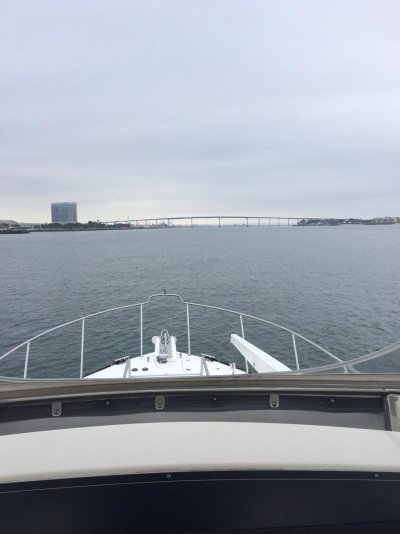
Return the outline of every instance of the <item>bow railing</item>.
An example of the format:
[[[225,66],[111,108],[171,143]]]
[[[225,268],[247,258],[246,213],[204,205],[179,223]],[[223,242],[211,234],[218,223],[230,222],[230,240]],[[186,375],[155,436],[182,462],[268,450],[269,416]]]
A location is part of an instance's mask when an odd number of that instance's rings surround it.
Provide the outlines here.
[[[238,330],[242,338],[246,340],[246,325],[251,321],[270,327],[285,333],[290,339],[293,362],[292,372],[302,373],[311,371],[307,365],[307,357],[304,362],[298,349],[298,344],[300,340],[327,358],[330,364],[342,366],[342,372],[348,373],[347,363],[326,349],[301,334],[274,322],[249,314],[226,308],[186,301],[179,294],[164,292],[150,295],[145,301],[106,309],[101,311],[89,314],[50,328],[26,340],[0,356],[0,366],[5,360],[9,361],[16,352],[23,348],[24,352],[23,379],[29,379],[30,361],[31,348],[34,343],[52,333],[63,329],[71,325],[80,325],[80,331],[79,378],[85,378],[84,368],[86,349],[86,328],[89,321],[93,318],[131,309],[139,309],[139,355],[144,356],[144,313],[147,306],[155,299],[176,299],[179,304],[185,307],[185,326],[187,341],[187,354],[192,355],[191,320],[191,314],[194,309],[207,310],[214,310],[238,318]],[[245,372],[250,373],[255,371],[250,368],[247,358],[245,360]],[[203,357],[202,375],[207,376],[207,365]],[[0,368],[0,376],[12,378],[2,373]],[[333,366],[327,365],[328,370]],[[269,347],[265,347],[266,353]]]

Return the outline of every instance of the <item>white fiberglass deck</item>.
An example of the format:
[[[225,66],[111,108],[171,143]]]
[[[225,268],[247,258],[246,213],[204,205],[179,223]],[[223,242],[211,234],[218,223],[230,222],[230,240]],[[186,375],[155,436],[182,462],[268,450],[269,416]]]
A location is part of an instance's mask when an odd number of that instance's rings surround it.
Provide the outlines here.
[[[152,376],[207,376],[241,374],[245,374],[243,370],[237,369],[233,364],[232,366],[224,364],[218,361],[211,361],[201,357],[184,353],[177,353],[176,359],[161,364],[157,359],[155,352],[141,356],[131,358],[86,376],[85,378],[105,378],[109,379],[118,378],[128,378]]]

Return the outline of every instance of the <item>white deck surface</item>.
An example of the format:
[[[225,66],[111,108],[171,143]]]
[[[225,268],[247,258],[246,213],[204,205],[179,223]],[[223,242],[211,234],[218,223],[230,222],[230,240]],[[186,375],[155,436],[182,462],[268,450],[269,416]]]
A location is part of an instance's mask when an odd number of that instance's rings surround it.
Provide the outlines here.
[[[145,473],[165,473],[199,471],[249,470],[306,470],[383,471],[400,472],[400,433],[385,431],[318,426],[237,422],[164,422],[88,427],[8,435],[0,437],[0,483],[107,475]]]
[[[202,358],[198,356],[178,352],[176,358],[165,363],[158,362],[154,352],[142,356],[130,358],[131,368],[127,377],[166,376],[207,376],[204,367],[202,371]],[[123,378],[126,364],[125,362],[104,369],[87,376],[84,378]],[[230,366],[224,364],[217,361],[206,361],[207,368],[211,376],[221,375],[244,374],[244,371],[237,369],[233,370]]]

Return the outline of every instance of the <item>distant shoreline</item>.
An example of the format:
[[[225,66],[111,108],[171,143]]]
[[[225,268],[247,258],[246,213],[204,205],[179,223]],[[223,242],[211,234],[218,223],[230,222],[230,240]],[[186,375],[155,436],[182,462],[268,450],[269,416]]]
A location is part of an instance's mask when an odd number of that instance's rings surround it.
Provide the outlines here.
[[[125,230],[151,230],[173,228],[208,228],[215,227],[219,228],[226,227],[290,227],[355,226],[391,226],[400,223],[400,217],[382,217],[370,219],[360,219],[350,218],[346,219],[330,218],[292,218],[268,217],[263,222],[261,218],[252,217],[242,217],[247,221],[243,224],[233,223],[229,221],[234,217],[224,216],[218,217],[216,223],[211,223],[211,216],[204,216],[208,223],[200,224],[197,220],[195,224],[193,218],[189,218],[190,223],[186,223],[186,218],[180,217],[166,219],[169,223],[155,220],[136,221],[136,224],[130,221],[121,222],[117,221],[106,223],[98,221],[90,221],[86,223],[48,223],[38,224],[18,223],[14,221],[0,221],[0,235],[51,232],[75,232]],[[249,219],[255,219],[257,221],[249,224]],[[179,223],[174,225],[172,221]]]
[[[281,225],[275,224],[268,226],[248,225],[231,225],[227,224],[219,226],[217,225],[186,225],[157,226],[136,227],[126,228],[116,228],[112,227],[102,228],[80,228],[72,229],[68,228],[62,229],[31,229],[29,233],[53,233],[76,232],[97,232],[102,231],[106,232],[111,231],[115,231],[146,230],[182,229],[205,228],[276,228],[303,228],[307,227],[311,228],[320,227],[335,227],[374,226],[392,226],[400,223],[371,223],[349,224],[344,223],[340,224],[322,224],[303,224]]]

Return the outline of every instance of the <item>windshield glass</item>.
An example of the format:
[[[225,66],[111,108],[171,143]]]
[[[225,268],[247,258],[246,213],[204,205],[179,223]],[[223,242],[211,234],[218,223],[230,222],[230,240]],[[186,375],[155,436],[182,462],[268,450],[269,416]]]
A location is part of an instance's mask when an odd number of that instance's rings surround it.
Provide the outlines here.
[[[300,333],[280,324],[247,313],[211,305],[184,301],[181,296],[165,291],[152,295],[143,302],[128,304],[96,312],[50,328],[31,337],[2,355],[0,362],[2,376],[28,379],[77,378],[131,378],[148,377],[230,375],[261,373],[310,374],[347,374],[396,373],[400,371],[400,341],[361,356],[347,357],[336,354]]]
[[[400,263],[399,98],[399,4],[395,2],[284,2],[225,0],[146,2],[66,2],[4,0],[1,14],[0,155],[0,377],[24,379],[123,379],[224,376],[254,374],[387,374],[399,372]]]

